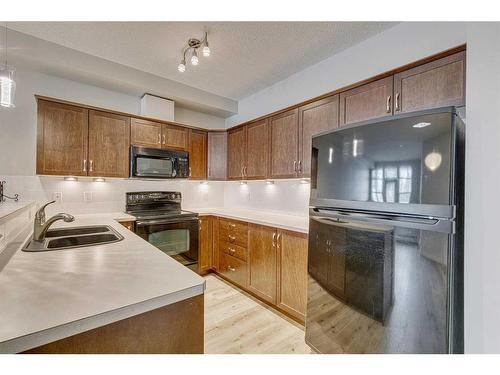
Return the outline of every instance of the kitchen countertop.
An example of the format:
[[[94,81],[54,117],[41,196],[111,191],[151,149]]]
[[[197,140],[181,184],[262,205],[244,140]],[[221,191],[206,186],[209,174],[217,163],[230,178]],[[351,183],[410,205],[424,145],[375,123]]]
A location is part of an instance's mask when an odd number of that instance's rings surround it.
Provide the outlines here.
[[[111,214],[79,215],[73,223],[58,222],[52,227],[98,225],[110,225],[123,236],[124,240],[115,243],[63,250],[34,253],[24,252],[19,249],[32,233],[31,224],[7,246],[1,257],[12,257],[6,262],[0,263],[0,353],[12,353],[19,352],[70,336],[204,293],[205,285],[204,279],[128,230],[116,221],[133,220],[132,216],[122,213]]]
[[[4,202],[0,203],[0,223],[7,219],[14,214],[15,214],[19,211],[31,206],[35,204],[35,202],[33,201],[26,201],[12,202],[8,201],[10,202]]]
[[[288,214],[278,213],[275,211],[269,211],[232,208],[208,208],[198,209],[194,208],[190,209],[188,208],[185,210],[196,212],[200,215],[211,215],[238,220],[275,227],[282,229],[304,233],[308,233],[309,223],[309,218],[307,214],[303,216]]]

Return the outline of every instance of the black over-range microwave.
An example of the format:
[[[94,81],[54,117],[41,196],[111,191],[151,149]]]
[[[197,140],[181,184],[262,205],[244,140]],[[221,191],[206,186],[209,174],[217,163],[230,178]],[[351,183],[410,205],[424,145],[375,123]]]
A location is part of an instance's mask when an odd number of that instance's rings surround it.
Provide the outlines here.
[[[130,146],[130,177],[137,178],[157,178],[161,179],[180,178],[189,178],[189,153],[184,151],[158,149],[135,146]]]

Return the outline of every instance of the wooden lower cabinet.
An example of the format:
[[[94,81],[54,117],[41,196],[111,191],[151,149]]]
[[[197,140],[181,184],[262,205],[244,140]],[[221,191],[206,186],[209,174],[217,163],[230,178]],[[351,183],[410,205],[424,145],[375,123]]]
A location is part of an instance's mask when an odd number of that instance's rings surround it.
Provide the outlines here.
[[[129,230],[133,232],[135,232],[135,221],[120,221],[119,223],[123,226]]]
[[[276,287],[277,281],[276,277],[277,267],[277,248],[276,243],[277,233],[275,228],[252,224],[249,224],[248,231],[248,263],[249,267],[248,274],[248,289],[255,294],[266,301],[272,303],[276,303]]]
[[[305,320],[307,296],[307,274],[308,238],[307,234],[278,230],[277,249],[278,264],[277,281],[277,306],[301,321]]]
[[[233,282],[240,287],[247,288],[247,278],[248,276],[247,263],[237,258],[232,256],[225,253],[220,253],[220,268],[218,271],[221,275]]]
[[[199,246],[198,269],[199,273],[203,273],[209,271],[212,267],[213,262],[212,258],[213,254],[212,252],[213,248],[213,233],[212,229],[213,225],[213,217],[209,216],[201,216],[199,219]]]
[[[224,278],[242,288],[263,301],[303,324],[305,319],[307,283],[307,260],[308,238],[307,234],[283,230],[271,227],[222,218],[218,218],[218,225],[214,225],[213,236],[218,249],[213,249],[218,258],[213,269]],[[238,235],[238,243],[226,241],[226,237],[230,234]]]
[[[23,353],[29,354],[202,354],[204,350],[204,295],[203,294],[182,301],[93,329],[34,348]]]

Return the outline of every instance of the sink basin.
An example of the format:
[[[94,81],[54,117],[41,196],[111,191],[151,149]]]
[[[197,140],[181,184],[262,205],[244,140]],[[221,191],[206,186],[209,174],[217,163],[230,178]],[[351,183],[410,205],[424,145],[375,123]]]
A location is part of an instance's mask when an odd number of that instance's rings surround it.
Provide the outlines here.
[[[110,226],[88,226],[86,227],[73,227],[67,228],[49,229],[44,237],[49,238],[58,237],[75,236],[90,234],[101,233],[110,231]]]
[[[22,251],[32,252],[49,251],[91,246],[116,242],[123,240],[123,236],[122,236],[110,226],[89,226],[85,227],[71,227],[54,229],[47,231],[46,237],[43,242],[39,242],[31,240],[23,247]]]

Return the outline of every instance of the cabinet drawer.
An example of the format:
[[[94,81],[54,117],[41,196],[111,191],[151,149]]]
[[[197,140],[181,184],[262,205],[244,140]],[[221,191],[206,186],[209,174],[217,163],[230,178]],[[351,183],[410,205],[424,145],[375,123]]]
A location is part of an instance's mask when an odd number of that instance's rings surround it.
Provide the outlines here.
[[[245,248],[247,247],[247,241],[248,235],[247,231],[233,231],[221,229],[219,233],[219,237],[220,241],[222,241],[241,246]]]
[[[221,241],[219,246],[220,250],[226,254],[227,254],[242,260],[245,261],[247,260],[247,249],[238,245],[229,243],[225,241]]]
[[[247,223],[233,220],[224,219],[220,218],[219,221],[220,229],[223,229],[229,231],[243,232],[247,232],[248,228],[248,224]]]
[[[225,253],[221,252],[220,257],[221,255],[220,263],[221,261],[220,274],[222,275],[236,284],[245,288],[247,284],[247,263],[239,259]]]

